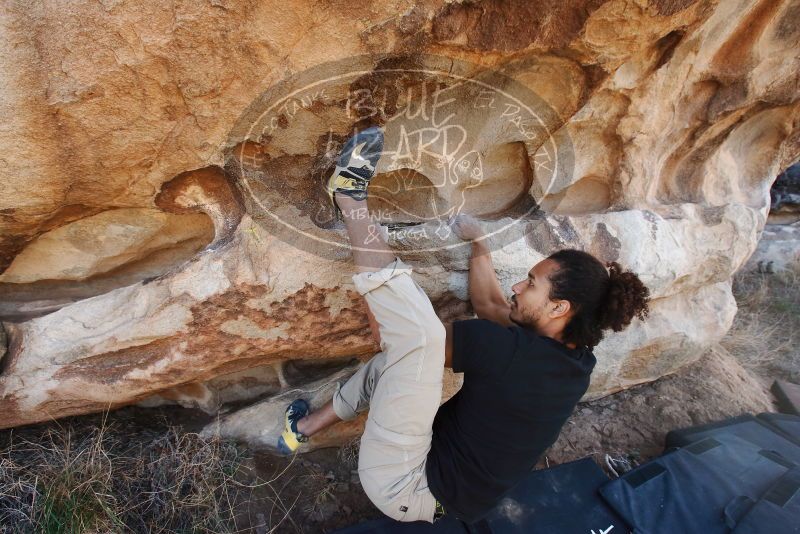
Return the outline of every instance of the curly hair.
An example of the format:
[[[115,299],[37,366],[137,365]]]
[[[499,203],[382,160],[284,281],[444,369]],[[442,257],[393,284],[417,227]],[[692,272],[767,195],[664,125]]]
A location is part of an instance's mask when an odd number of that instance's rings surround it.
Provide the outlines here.
[[[568,300],[574,312],[562,335],[565,342],[573,343],[580,347],[594,348],[603,338],[603,330],[621,331],[629,325],[635,316],[644,321],[649,312],[649,291],[635,273],[623,270],[617,262],[606,263],[608,269],[596,258],[588,253],[573,249],[563,249],[549,256],[560,267],[548,277],[551,284],[549,296],[551,300]]]

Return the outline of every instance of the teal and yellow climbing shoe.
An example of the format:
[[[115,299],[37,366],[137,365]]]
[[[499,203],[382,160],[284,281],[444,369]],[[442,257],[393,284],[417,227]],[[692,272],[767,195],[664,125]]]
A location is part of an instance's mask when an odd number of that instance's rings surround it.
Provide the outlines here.
[[[291,454],[297,450],[300,444],[308,441],[308,437],[301,433],[297,429],[297,422],[306,416],[310,411],[308,403],[302,399],[297,399],[290,404],[285,411],[284,430],[278,441],[278,450],[285,455]]]

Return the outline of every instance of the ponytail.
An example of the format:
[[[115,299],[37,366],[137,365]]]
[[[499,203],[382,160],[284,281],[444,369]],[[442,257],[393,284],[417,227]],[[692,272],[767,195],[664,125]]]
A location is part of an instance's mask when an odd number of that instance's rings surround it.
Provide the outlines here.
[[[609,329],[618,332],[627,327],[635,316],[644,321],[649,312],[649,291],[636,274],[629,271],[624,272],[619,264],[614,261],[607,264],[609,271],[608,287],[602,303],[598,308],[597,321],[601,329]]]
[[[589,253],[572,249],[563,249],[548,257],[558,263],[559,267],[549,278],[551,285],[550,300],[568,300],[573,310],[573,315],[563,332],[562,337],[566,343],[573,343],[579,347],[593,348],[603,339],[603,330],[611,329],[617,333],[628,326],[635,316],[644,321],[649,311],[649,291],[635,273],[623,270],[617,262],[609,262],[607,270],[600,261]]]

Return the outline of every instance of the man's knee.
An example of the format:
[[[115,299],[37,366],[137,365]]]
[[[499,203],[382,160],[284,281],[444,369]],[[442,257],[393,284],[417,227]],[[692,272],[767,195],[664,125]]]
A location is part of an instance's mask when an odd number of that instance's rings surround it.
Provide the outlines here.
[[[353,398],[346,398],[342,393],[343,383],[338,383],[332,399],[332,409],[339,419],[346,421],[354,419],[358,414],[358,401]]]
[[[350,420],[368,409],[377,383],[385,363],[385,353],[379,352],[372,359],[361,366],[362,367],[346,381],[337,383],[333,399],[333,410],[341,420]]]

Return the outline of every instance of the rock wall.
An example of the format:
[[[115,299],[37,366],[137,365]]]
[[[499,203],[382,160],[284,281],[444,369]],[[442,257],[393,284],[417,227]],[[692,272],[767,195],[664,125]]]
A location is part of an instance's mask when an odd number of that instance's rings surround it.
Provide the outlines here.
[[[216,412],[223,404],[261,398],[261,407],[280,402],[288,390],[320,387],[378,349],[369,338],[364,304],[354,289],[342,225],[317,216],[327,209],[321,184],[341,143],[353,129],[374,121],[386,125],[387,146],[399,147],[412,129],[421,139],[436,125],[435,145],[449,125],[424,110],[426,83],[456,101],[481,101],[468,85],[493,80],[493,95],[531,94],[539,106],[534,130],[508,109],[453,107],[470,145],[440,161],[430,148],[417,152],[414,165],[384,158],[371,190],[370,210],[386,213],[391,245],[417,268],[417,277],[444,320],[467,316],[467,250],[443,230],[442,219],[457,210],[479,215],[493,236],[493,259],[506,290],[535,263],[560,247],[579,247],[638,272],[653,294],[651,318],[601,342],[589,397],[596,397],[676,371],[725,334],[736,311],[729,278],[752,254],[769,210],[769,188],[775,176],[800,156],[799,1],[784,0],[619,0],[448,2],[440,0],[375,2],[359,8],[343,3],[222,1],[171,4],[120,1],[35,4],[12,2],[0,15],[4,45],[0,107],[8,121],[0,133],[0,312],[9,341],[0,376],[0,428],[136,403],[178,402]],[[271,116],[264,113],[278,96],[312,86],[327,72],[325,88]],[[464,83],[429,75],[432,57]],[[228,416],[230,434],[252,415]],[[363,92],[384,97],[380,105],[355,98]],[[346,71],[359,76],[330,81]]]

